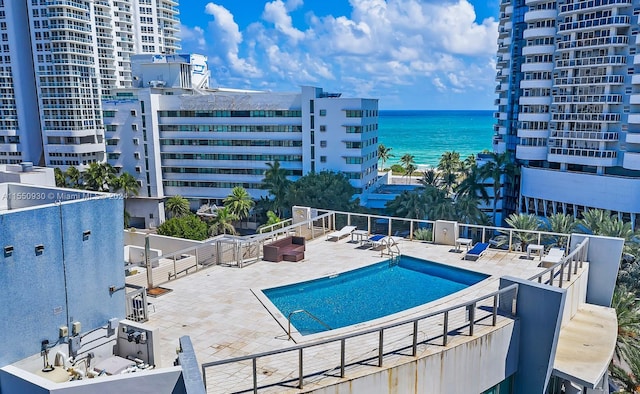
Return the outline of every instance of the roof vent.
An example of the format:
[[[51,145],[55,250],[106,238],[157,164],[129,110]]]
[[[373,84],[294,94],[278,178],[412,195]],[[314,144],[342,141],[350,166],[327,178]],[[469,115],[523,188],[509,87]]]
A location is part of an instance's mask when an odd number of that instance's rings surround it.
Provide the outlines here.
[[[22,172],[29,172],[33,171],[33,163],[31,162],[22,162],[23,163],[20,163]]]

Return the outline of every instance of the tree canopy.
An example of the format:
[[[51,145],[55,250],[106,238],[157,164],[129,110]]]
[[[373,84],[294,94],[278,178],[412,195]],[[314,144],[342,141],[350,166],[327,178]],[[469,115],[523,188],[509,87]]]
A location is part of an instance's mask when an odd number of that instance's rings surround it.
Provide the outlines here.
[[[157,234],[188,239],[197,240],[203,240],[207,238],[207,224],[195,215],[190,213],[186,215],[172,218],[167,220],[157,228]]]
[[[352,201],[352,197],[356,192],[355,188],[350,184],[348,179],[343,174],[329,171],[324,171],[317,173],[310,173],[302,177],[295,182],[291,184],[286,195],[286,200],[289,206],[299,205],[317,208],[321,208],[346,211],[355,208],[356,204]]]

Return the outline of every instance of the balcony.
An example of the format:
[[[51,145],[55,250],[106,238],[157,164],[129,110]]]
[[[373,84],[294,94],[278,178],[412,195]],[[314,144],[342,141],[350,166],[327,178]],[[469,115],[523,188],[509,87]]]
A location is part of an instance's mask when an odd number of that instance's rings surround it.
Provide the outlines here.
[[[633,124],[640,124],[640,114],[629,114],[628,117],[628,123]]]
[[[630,27],[630,17],[623,15],[619,15],[617,16],[613,16],[579,21],[566,23],[562,23],[558,25],[558,32],[569,32],[573,30],[582,30],[600,27]]]
[[[626,65],[626,56],[621,56],[600,56],[583,58],[562,60],[556,60],[556,68],[589,67],[596,65],[607,66],[607,65],[616,66],[622,66]]]
[[[517,145],[516,150],[516,158],[523,160],[547,160],[547,146],[533,146]]]
[[[549,19],[555,20],[558,12],[554,9],[546,9],[544,10],[535,10],[529,11],[524,14],[524,21],[527,22]]]
[[[553,71],[554,66],[553,62],[538,62],[536,63],[525,63],[521,65],[521,71],[523,72],[538,71]]]
[[[640,170],[640,153],[634,152],[624,152],[623,165],[624,168],[634,170]]]
[[[586,121],[609,122],[620,122],[620,114],[614,113],[552,113],[552,120],[557,121]]]
[[[628,133],[627,132],[625,141],[630,144],[640,144],[640,133]]]
[[[524,89],[531,88],[552,88],[552,81],[550,80],[536,79],[534,80],[522,80],[520,83],[520,88]]]
[[[530,46],[525,46],[522,50],[522,55],[525,56],[535,54],[553,54],[555,50],[555,46],[553,45],[534,45]]]
[[[547,113],[519,113],[518,116],[518,121],[527,121],[548,122],[550,119],[550,113],[546,112]]]
[[[550,105],[551,103],[551,97],[549,96],[520,96],[519,101],[520,105]],[[505,104],[506,106],[506,102],[505,100]]]
[[[545,138],[545,139],[549,137],[549,131],[545,129],[527,129],[519,128],[517,131],[517,136],[521,138]]]
[[[525,39],[539,37],[555,37],[556,33],[556,31],[555,27],[544,27],[542,28],[530,28],[526,29],[523,33],[523,38]]]

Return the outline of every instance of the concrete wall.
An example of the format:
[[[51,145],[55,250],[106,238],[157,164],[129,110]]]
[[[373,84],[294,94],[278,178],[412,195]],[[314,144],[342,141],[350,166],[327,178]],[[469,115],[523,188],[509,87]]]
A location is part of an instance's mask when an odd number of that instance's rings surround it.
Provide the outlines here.
[[[150,248],[161,250],[163,254],[168,254],[177,251],[198,246],[203,245],[203,242],[152,234],[149,237]],[[144,248],[146,233],[129,231],[130,230],[124,230],[124,244],[136,246]]]
[[[562,327],[573,318],[577,312],[580,305],[586,302],[586,296],[588,284],[589,264],[585,263],[584,267],[582,272],[578,272],[577,276],[572,275],[572,282],[570,286],[566,287],[566,297],[564,309],[562,315]]]
[[[3,393],[38,394],[74,394],[97,393],[129,393],[160,394],[186,394],[180,367],[165,368],[131,374],[117,375],[64,383],[55,383],[12,366],[6,366],[0,370],[0,385]]]
[[[131,218],[130,227],[136,227],[134,218],[140,218],[144,220],[144,228],[155,228],[165,221],[164,204],[161,199],[137,198],[131,197],[126,200],[126,209]]]
[[[553,369],[553,365],[561,324],[563,311],[565,306],[566,290],[532,282],[519,278],[505,276],[500,279],[500,289],[515,283],[519,284],[517,295],[517,315],[520,325],[520,329],[518,341],[518,370],[515,375],[514,388],[513,393],[542,393],[547,386]]]
[[[436,220],[434,228],[434,239],[435,243],[445,245],[455,245],[455,241],[459,236],[458,223],[452,221]]]
[[[629,197],[640,195],[640,179],[570,172],[564,172],[546,169],[521,167],[521,196],[530,197],[553,201],[569,203],[577,205],[623,212],[640,212],[640,199]]]
[[[4,345],[0,355],[0,365],[8,364],[40,351],[42,340],[47,339],[53,344],[58,338],[58,327],[77,321],[82,324],[82,333],[103,325],[112,317],[123,318],[125,311],[123,290],[109,293],[109,286],[124,287],[124,263],[122,242],[122,200],[103,198],[64,202],[59,205],[48,205],[26,209],[0,212],[0,248],[9,245],[13,246],[13,252],[10,256],[0,255],[0,341]],[[44,245],[42,253],[36,253],[36,245]],[[92,232],[88,237],[82,237],[85,231]]]
[[[487,334],[439,352],[392,368],[382,370],[376,373],[312,391],[315,394],[354,393],[380,394],[393,393],[437,393],[458,394],[479,393],[496,385],[516,371],[517,365],[509,356],[511,340],[518,330],[514,321]]]
[[[611,304],[624,244],[624,240],[620,238],[606,237],[581,234],[571,234],[571,251],[575,248],[578,243],[582,242],[585,238],[589,238],[589,243],[587,259],[589,262],[589,275],[586,299],[587,302],[592,304],[609,307]]]

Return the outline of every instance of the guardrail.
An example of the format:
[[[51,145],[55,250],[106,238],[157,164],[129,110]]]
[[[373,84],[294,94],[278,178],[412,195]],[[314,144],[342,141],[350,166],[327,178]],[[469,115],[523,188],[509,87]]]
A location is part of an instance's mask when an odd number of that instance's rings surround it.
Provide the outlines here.
[[[566,256],[562,257],[561,261],[552,265],[545,270],[535,275],[528,279],[530,281],[536,281],[553,286],[556,278],[558,281],[558,287],[562,287],[566,276],[566,280],[570,282],[572,275],[577,274],[578,268],[582,268],[583,264],[586,260],[589,242],[589,238],[585,238],[582,242],[578,244],[574,250]],[[547,275],[549,275],[549,279],[543,282],[543,278]]]
[[[424,332],[425,337],[420,339],[419,324],[427,319],[442,316],[443,331],[435,337],[442,336],[442,346],[446,346],[452,330],[461,330],[468,326],[468,335],[473,336],[475,326],[478,321],[491,317],[491,326],[496,326],[499,309],[504,315],[515,316],[518,284],[513,284],[507,287],[464,303],[417,317],[386,325],[311,343],[235,358],[202,364],[202,374],[206,389],[207,385],[207,369],[219,366],[251,360],[252,368],[252,390],[254,394],[258,392],[258,378],[257,363],[259,359],[286,353],[298,352],[297,379],[297,388],[304,389],[304,377],[318,372],[304,372],[304,351],[309,348],[336,343],[340,343],[340,358],[339,363],[340,377],[344,378],[347,365],[345,356],[346,350],[346,341],[374,333],[378,333],[377,360],[377,366],[382,368],[384,361],[384,356],[411,347],[411,357],[416,357],[418,345],[433,340]],[[394,328],[411,325],[411,343],[402,343],[396,340],[386,346],[384,332]],[[456,327],[452,326],[450,315],[455,312],[460,312],[467,317]],[[481,302],[491,300],[491,313],[485,312],[483,317],[477,315]],[[363,360],[356,360],[351,363],[357,363],[365,361],[371,357],[363,356]],[[335,368],[335,365],[329,367]]]

